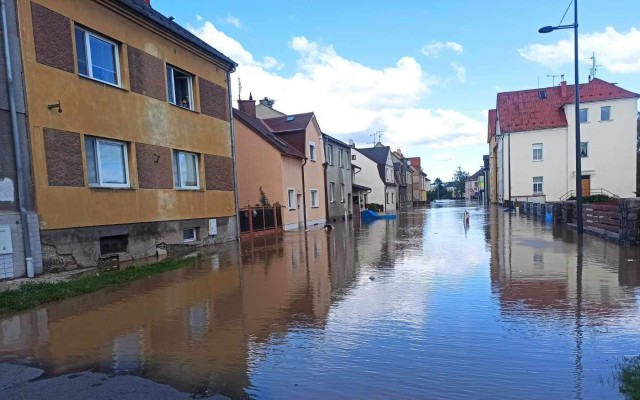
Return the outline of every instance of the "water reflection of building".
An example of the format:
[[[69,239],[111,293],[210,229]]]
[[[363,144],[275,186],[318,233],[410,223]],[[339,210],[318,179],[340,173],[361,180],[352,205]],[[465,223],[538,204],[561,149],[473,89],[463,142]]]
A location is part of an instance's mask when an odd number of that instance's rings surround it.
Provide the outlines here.
[[[638,286],[638,265],[627,261],[631,259],[640,260],[640,251],[588,236],[583,237],[583,245],[577,246],[575,233],[558,226],[551,228],[543,222],[503,213],[498,209],[492,209],[486,231],[491,248],[491,277],[493,291],[497,294],[502,311],[541,316],[551,312],[571,318],[578,302],[583,317],[597,320],[605,317],[627,314],[629,307],[637,307],[632,286]]]
[[[245,396],[245,390],[250,384],[251,349],[276,337],[286,335],[291,328],[303,325],[324,326],[329,308],[331,288],[329,276],[328,245],[325,232],[319,231],[305,236],[296,234],[264,237],[243,242],[241,255],[231,246],[199,262],[197,267],[186,268],[132,283],[125,287],[76,298],[10,317],[0,322],[0,357],[14,356],[44,363],[55,373],[98,367],[110,371],[136,373],[183,390],[193,392],[211,388],[234,398]]]

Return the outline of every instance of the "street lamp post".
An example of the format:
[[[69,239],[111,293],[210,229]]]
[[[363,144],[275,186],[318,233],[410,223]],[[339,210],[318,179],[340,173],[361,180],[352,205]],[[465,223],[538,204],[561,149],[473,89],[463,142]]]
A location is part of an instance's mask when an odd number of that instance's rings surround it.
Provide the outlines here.
[[[581,235],[583,232],[583,212],[582,208],[583,198],[582,194],[581,157],[580,149],[581,145],[580,132],[580,100],[579,77],[578,52],[578,0],[573,0],[574,8],[574,23],[570,25],[546,26],[539,29],[539,33],[549,33],[555,30],[566,29],[574,29],[574,58],[575,80],[575,120],[576,130],[575,134],[576,176],[577,226],[577,233]]]

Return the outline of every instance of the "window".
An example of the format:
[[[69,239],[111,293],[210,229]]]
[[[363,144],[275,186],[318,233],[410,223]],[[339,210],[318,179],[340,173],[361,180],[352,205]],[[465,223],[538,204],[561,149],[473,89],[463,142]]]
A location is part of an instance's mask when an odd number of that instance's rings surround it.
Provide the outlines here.
[[[391,203],[389,201],[389,193],[386,193],[386,202],[387,204]]]
[[[339,149],[338,152],[338,166],[341,168],[345,167],[344,166],[344,153],[343,149]]]
[[[335,185],[334,182],[330,182],[329,185],[329,200],[332,204],[333,203],[335,202],[334,195],[334,189]]]
[[[183,242],[187,243],[188,242],[192,242],[197,240],[197,228],[186,228],[188,229],[183,229]]]
[[[286,122],[290,122],[294,120],[295,118],[295,116],[287,116],[286,121]]]
[[[539,89],[538,94],[539,99],[545,99],[547,98],[547,94],[546,90],[540,90]]]
[[[533,161],[542,161],[543,159],[543,144],[539,143],[537,144],[533,144]]]
[[[316,147],[314,142],[309,142],[309,157],[311,161],[316,161]]]
[[[174,151],[174,180],[176,188],[185,189],[199,189],[198,154],[179,151]]]
[[[85,147],[87,166],[88,181],[90,186],[111,187],[129,187],[127,144],[123,142],[100,139],[92,137],[85,137]]]
[[[580,109],[579,117],[580,119],[580,123],[587,123],[588,121],[588,109],[586,108],[582,109]]]
[[[288,207],[291,211],[292,210],[296,208],[295,201],[295,190],[293,189],[288,189]]]
[[[341,184],[340,192],[341,196],[341,202],[344,203],[345,201],[345,185],[343,184]]]
[[[78,74],[87,77],[116,86],[120,86],[120,77],[119,64],[118,45],[114,42],[90,32],[76,26],[75,33]]]
[[[128,235],[117,235],[113,236],[100,237],[100,255],[106,255],[124,252],[126,252],[128,241]]]
[[[391,196],[391,203],[393,204],[395,202],[394,199],[394,194],[392,191]]]
[[[588,142],[581,142],[580,145],[580,153],[582,158],[588,157]]]
[[[312,189],[310,190],[311,194],[311,207],[316,208],[320,207],[319,206],[319,201],[318,190],[316,189]]]
[[[166,66],[167,76],[168,102],[183,108],[193,110],[193,77],[190,75],[171,66]]]
[[[601,108],[601,115],[600,120],[603,121],[607,121],[611,120],[611,107],[609,106],[604,106],[602,107]]]
[[[538,194],[543,193],[543,177],[533,177],[533,192],[534,194]]]
[[[326,156],[327,158],[327,162],[329,165],[333,165],[333,146],[329,144],[327,146]]]
[[[352,160],[356,160],[356,156],[354,153],[351,157]]]
[[[351,164],[349,155],[349,151],[347,149],[345,152],[345,168],[348,170],[350,170],[350,166]]]

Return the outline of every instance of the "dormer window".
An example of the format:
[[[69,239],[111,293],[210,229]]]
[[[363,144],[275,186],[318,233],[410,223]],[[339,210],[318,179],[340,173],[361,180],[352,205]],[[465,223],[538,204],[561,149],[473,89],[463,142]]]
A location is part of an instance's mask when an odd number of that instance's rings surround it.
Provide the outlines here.
[[[286,122],[290,122],[294,120],[295,118],[295,116],[289,116],[286,118]]]
[[[547,99],[547,94],[546,90],[540,90],[539,89],[538,94],[539,99]]]

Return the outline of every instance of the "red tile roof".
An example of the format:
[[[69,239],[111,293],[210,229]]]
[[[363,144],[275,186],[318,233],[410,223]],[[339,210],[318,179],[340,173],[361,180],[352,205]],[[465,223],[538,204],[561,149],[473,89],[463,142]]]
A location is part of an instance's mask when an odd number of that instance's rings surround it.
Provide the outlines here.
[[[562,106],[573,103],[575,94],[574,85],[567,85],[565,96],[561,94],[561,86],[512,92],[497,93],[497,102],[498,118],[501,132],[514,132],[556,128],[568,126]],[[627,98],[638,98],[640,95],[621,88],[608,82],[595,78],[591,82],[580,85],[580,102],[587,102],[602,101]],[[539,91],[546,91],[546,99],[539,99]]]
[[[270,128],[271,131],[278,133],[302,130],[305,130],[308,125],[314,116],[313,112],[308,113],[298,114],[266,119],[261,120]],[[287,122],[287,119],[293,118],[294,118]]]
[[[421,158],[419,157],[408,157],[410,158],[406,158],[411,162],[411,166],[413,167],[417,167],[419,169],[421,166]]]
[[[488,112],[488,137],[487,142],[489,142],[494,135],[495,137],[496,131],[497,113],[497,109],[490,109]]]
[[[242,112],[234,108],[233,111],[233,116],[240,121],[282,153],[283,155],[300,158],[304,158],[306,156],[285,141],[279,138],[273,133],[269,129],[261,120],[248,114]]]

